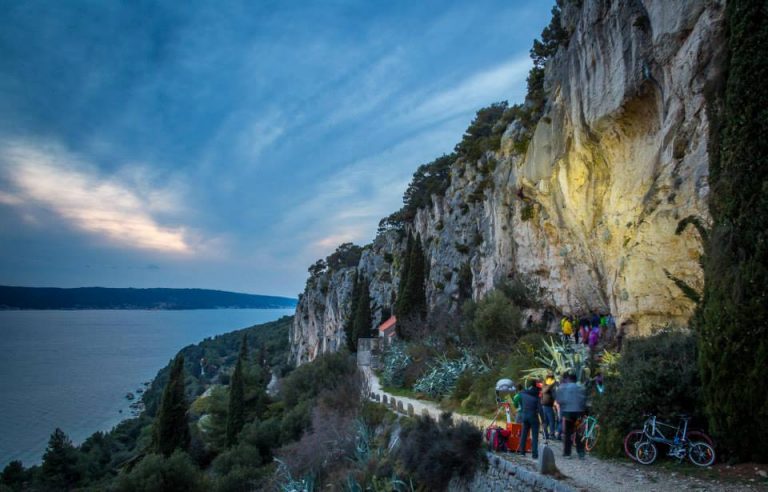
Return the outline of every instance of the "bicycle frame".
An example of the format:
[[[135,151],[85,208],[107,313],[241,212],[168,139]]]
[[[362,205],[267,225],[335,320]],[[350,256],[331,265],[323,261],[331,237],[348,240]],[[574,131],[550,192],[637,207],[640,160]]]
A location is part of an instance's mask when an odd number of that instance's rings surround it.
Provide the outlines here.
[[[668,455],[673,456],[681,460],[687,455],[687,434],[689,418],[682,418],[680,423],[676,426],[669,425],[663,422],[658,422],[655,415],[650,417],[644,422],[643,432],[644,436],[651,441],[669,445],[669,450]],[[663,431],[663,428],[674,429],[675,433],[671,440]]]
[[[581,439],[585,440],[591,436],[597,423],[597,419],[593,416],[589,415],[581,418],[576,422],[576,429],[583,429]]]
[[[688,423],[689,419],[685,418],[682,419],[682,432],[681,429],[681,425],[675,426],[667,424],[663,422],[658,422],[656,416],[651,416],[644,422],[643,432],[646,437],[655,442],[663,443],[672,446],[680,444],[686,441]],[[672,439],[668,438],[661,428],[674,429],[675,433]]]

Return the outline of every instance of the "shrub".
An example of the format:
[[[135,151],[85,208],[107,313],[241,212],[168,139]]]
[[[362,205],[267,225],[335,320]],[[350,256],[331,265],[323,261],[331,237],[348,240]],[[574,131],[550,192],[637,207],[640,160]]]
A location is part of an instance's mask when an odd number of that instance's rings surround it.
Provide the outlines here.
[[[443,414],[439,423],[428,417],[421,416],[407,421],[401,432],[401,443],[396,455],[398,464],[406,474],[414,478],[420,486],[428,490],[445,490],[450,480],[455,476],[462,478],[469,478],[487,461],[482,448],[482,433],[469,423],[463,421],[454,425],[450,414]]]
[[[495,150],[499,149],[501,136],[504,130],[504,125],[497,125],[507,108],[507,101],[495,103],[488,107],[480,109],[472,122],[465,132],[460,143],[456,145],[455,149],[456,153],[470,161],[476,161],[481,158],[484,153],[490,150]]]
[[[335,270],[339,270],[343,268],[357,267],[362,254],[363,248],[352,243],[343,243],[330,255],[327,257],[325,262],[328,269]]]
[[[521,308],[531,308],[536,307],[540,304],[538,294],[538,286],[536,282],[529,278],[518,275],[513,279],[503,282],[499,287],[506,297],[517,306]]]
[[[520,309],[516,306],[500,291],[493,291],[478,303],[474,311],[474,318],[471,324],[471,331],[473,338],[486,348],[493,351],[507,350],[519,337],[522,330]]]
[[[234,469],[238,467],[243,468],[254,467],[258,467],[263,461],[258,449],[253,445],[246,443],[239,443],[234,447],[222,453],[213,461],[212,466],[215,473],[220,476],[228,475]]]
[[[530,202],[526,202],[521,209],[520,216],[521,214],[521,220],[525,222],[532,220],[535,216],[535,211],[534,207]]]
[[[204,491],[208,489],[203,476],[186,453],[176,450],[170,457],[154,454],[147,455],[130,473],[121,476],[117,485],[117,490],[121,492],[143,492]]]
[[[320,355],[312,363],[301,365],[282,380],[280,393],[287,408],[295,407],[301,400],[306,400],[315,397],[321,390],[333,388],[342,380],[342,376],[355,373],[357,369],[355,360],[347,351]]]
[[[336,467],[345,465],[354,455],[355,421],[354,417],[336,408],[320,405],[313,410],[311,429],[303,434],[299,441],[288,445],[277,451],[280,461],[286,465],[290,471],[292,476],[307,477],[312,477],[319,482]]]
[[[618,375],[605,378],[605,392],[594,400],[594,412],[599,415],[602,434],[597,446],[598,452],[605,456],[621,456],[623,436],[630,430],[639,427],[643,413],[656,413],[661,418],[672,419],[678,412],[700,417],[699,376],[696,363],[697,353],[695,337],[686,333],[666,331],[648,338],[630,340],[617,364]]]

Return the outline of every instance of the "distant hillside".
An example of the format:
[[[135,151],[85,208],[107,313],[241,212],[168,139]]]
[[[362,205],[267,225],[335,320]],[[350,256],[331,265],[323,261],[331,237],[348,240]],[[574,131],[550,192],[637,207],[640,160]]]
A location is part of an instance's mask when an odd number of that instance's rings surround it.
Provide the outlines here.
[[[194,309],[239,308],[274,309],[284,308],[288,309],[296,306],[296,299],[281,297],[247,294],[213,290],[191,289],[147,288],[149,289],[88,287],[82,288],[40,288],[5,286],[0,286],[0,309],[166,309],[171,310]]]

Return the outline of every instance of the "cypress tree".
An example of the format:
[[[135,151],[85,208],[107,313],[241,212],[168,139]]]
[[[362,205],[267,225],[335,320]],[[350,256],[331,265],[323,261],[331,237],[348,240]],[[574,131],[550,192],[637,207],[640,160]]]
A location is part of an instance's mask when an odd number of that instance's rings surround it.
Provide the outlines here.
[[[722,444],[741,459],[766,462],[768,456],[768,392],[764,390],[768,375],[768,198],[768,92],[763,89],[768,76],[768,11],[763,0],[729,0],[725,9],[728,32],[728,73],[723,96],[721,113],[712,118],[713,128],[710,162],[710,209],[713,226],[707,242],[703,261],[705,280],[704,294],[695,319],[699,333],[699,356],[704,404],[711,430]],[[720,127],[715,124],[719,115]]]
[[[154,451],[169,457],[176,448],[184,450],[188,447],[190,438],[187,417],[188,406],[185,396],[184,365],[184,358],[182,354],[178,354],[173,362],[168,381],[164,390],[153,430],[153,446]]]
[[[356,352],[357,346],[357,334],[355,330],[355,322],[357,315],[356,313],[359,305],[360,289],[360,276],[356,270],[353,277],[353,288],[350,303],[350,313],[344,326],[345,332],[345,338],[348,349],[352,352]]]
[[[410,261],[408,281],[408,286],[407,288],[412,299],[413,304],[411,313],[423,317],[426,312],[426,295],[425,286],[427,267],[421,241],[420,235],[416,235]]]
[[[400,274],[400,281],[398,287],[397,297],[395,307],[396,316],[404,318],[411,312],[411,305],[410,296],[407,290],[411,258],[413,247],[413,236],[409,231],[407,239],[406,248],[402,260],[402,264]]]
[[[245,423],[245,393],[243,369],[243,365],[247,358],[247,335],[243,335],[240,353],[229,386],[229,400],[226,431],[227,445],[232,446],[236,444],[238,435],[242,429]]]
[[[354,328],[353,330],[355,337],[355,347],[357,344],[357,339],[370,336],[371,335],[372,315],[370,307],[370,297],[369,284],[366,279],[361,279],[357,305],[355,312]]]
[[[53,489],[69,489],[79,480],[79,473],[77,467],[77,453],[71,441],[65,433],[57,427],[50,437],[49,442],[43,457],[42,472],[42,476],[45,483]]]

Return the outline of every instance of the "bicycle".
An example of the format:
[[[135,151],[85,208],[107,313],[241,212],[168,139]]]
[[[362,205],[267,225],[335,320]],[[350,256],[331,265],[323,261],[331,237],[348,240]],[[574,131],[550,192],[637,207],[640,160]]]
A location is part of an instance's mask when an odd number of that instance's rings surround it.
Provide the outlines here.
[[[586,452],[591,452],[595,446],[599,436],[599,430],[600,428],[596,417],[589,415],[576,422],[576,431],[574,434],[574,447],[577,439],[581,439],[584,443]]]
[[[656,460],[658,453],[656,443],[661,443],[669,446],[668,455],[677,458],[680,462],[687,457],[694,464],[701,467],[711,466],[716,458],[714,448],[705,442],[690,440],[688,434],[688,423],[691,417],[681,416],[681,423],[676,426],[657,421],[656,415],[651,415],[646,420],[643,427],[643,438],[634,444],[634,453],[636,461],[644,465],[650,465]],[[674,435],[670,439],[669,432],[674,429]],[[663,432],[667,428],[667,435]]]
[[[635,454],[636,444],[642,441],[644,437],[643,429],[636,429],[628,432],[623,441],[624,450],[627,457],[634,461],[637,461]],[[687,437],[689,441],[698,441],[706,443],[714,449],[717,449],[714,440],[702,430],[698,429],[694,429],[692,430],[688,430]]]

